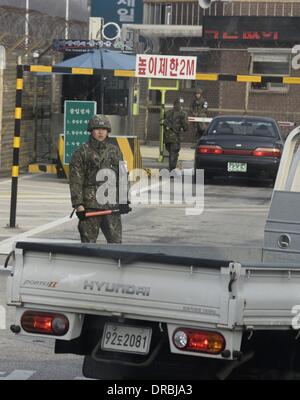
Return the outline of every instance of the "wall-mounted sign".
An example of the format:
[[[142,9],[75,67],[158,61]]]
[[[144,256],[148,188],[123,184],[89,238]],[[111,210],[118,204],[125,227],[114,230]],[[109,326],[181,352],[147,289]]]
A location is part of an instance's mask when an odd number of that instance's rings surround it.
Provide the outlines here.
[[[102,17],[105,21],[109,21],[114,22],[120,25],[124,24],[133,23],[143,23],[143,0],[110,0],[108,5],[108,1],[100,0],[91,0],[91,17]]]
[[[81,144],[85,143],[88,139],[90,134],[87,130],[89,120],[96,114],[97,106],[96,102],[90,101],[65,101],[64,124],[64,163],[68,165],[71,159],[73,153]]]
[[[300,17],[239,17],[235,16],[231,17],[211,17],[209,16],[204,18],[203,38],[207,41],[238,42],[296,42],[300,40],[300,32],[299,28],[300,24]]]
[[[172,56],[158,55],[147,55],[144,54],[136,56],[136,77],[155,78],[180,79],[185,79],[194,80],[196,79],[197,57]]]
[[[74,40],[54,39],[52,46],[53,50],[62,52],[73,53],[82,53],[90,51],[94,49],[99,49],[103,48],[105,49],[127,51],[132,51],[133,44],[129,42],[124,42],[119,39],[113,41],[109,40]]]

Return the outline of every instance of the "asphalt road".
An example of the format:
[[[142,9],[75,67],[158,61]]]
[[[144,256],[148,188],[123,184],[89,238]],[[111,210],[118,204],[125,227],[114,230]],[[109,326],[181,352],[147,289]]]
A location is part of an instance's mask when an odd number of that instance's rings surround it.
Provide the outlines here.
[[[228,180],[220,179],[206,186],[204,192],[204,211],[198,215],[186,215],[186,204],[144,205],[134,205],[132,213],[123,217],[124,235],[124,243],[152,243],[184,245],[189,244],[207,246],[244,246],[255,248],[262,246],[264,224],[267,214],[273,189],[265,183],[260,183],[236,179]],[[17,218],[20,225],[18,230],[3,228],[8,217],[9,201],[9,181],[0,180],[0,219],[2,227],[0,229],[0,249],[5,250],[17,236],[63,239],[78,239],[76,228],[77,221],[66,218],[70,212],[68,184],[64,181],[57,181],[54,177],[37,176],[20,180]],[[82,358],[78,356],[53,354],[53,340],[18,337],[12,334],[8,328],[13,321],[13,310],[6,308],[7,320],[7,329],[0,330],[0,380],[17,379],[26,380],[83,379],[81,372]],[[0,271],[0,305],[5,305],[6,273]],[[99,243],[104,243],[104,238],[100,237]],[[0,263],[4,261],[2,256]]]

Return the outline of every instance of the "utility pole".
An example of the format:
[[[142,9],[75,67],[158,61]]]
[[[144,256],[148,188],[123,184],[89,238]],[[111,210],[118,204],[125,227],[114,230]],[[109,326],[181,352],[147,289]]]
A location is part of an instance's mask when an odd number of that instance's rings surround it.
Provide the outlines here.
[[[66,26],[65,24],[65,38],[66,40],[69,39],[69,0],[66,0],[66,7],[65,22]]]

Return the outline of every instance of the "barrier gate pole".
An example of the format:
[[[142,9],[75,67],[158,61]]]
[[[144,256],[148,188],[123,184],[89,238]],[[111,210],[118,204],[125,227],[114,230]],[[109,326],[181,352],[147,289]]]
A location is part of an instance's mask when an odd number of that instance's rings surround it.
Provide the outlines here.
[[[22,108],[22,99],[24,83],[23,77],[24,75],[24,70],[23,65],[17,65],[16,93],[15,119],[15,127],[13,145],[13,154],[12,171],[11,194],[10,215],[10,219],[9,228],[16,228],[16,219],[17,197],[18,182],[19,172],[19,156],[21,140],[20,138],[21,130]]]

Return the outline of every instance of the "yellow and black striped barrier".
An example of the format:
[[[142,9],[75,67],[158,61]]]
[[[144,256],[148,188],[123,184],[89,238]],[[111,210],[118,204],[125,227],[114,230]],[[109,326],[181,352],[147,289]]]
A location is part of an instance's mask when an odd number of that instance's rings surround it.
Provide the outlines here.
[[[11,193],[10,216],[10,220],[9,227],[14,228],[16,227],[16,218],[17,196],[18,183],[19,171],[19,159],[21,140],[20,136],[21,134],[22,107],[22,99],[24,82],[23,75],[23,66],[18,64],[17,68],[16,91],[15,117],[13,148],[12,174]]]
[[[110,139],[116,143],[122,153],[124,161],[126,161],[128,170],[130,172],[135,169],[142,169],[142,160],[139,142],[138,138],[135,136],[111,136]]]
[[[196,73],[196,80],[207,81],[219,81],[247,83],[247,82],[256,83],[267,83],[296,84],[300,84],[300,77],[284,76],[255,75],[247,75],[238,74],[234,75],[230,74],[214,73]],[[87,68],[55,67],[57,66],[28,65],[24,65],[24,71],[36,73],[63,73],[77,75],[97,75],[105,73],[106,74],[119,77],[135,77],[135,70],[107,70]]]
[[[109,75],[121,77],[135,77],[135,71],[127,70],[107,70],[103,69],[81,68],[64,67],[54,66],[30,65],[24,65],[24,71],[28,72],[37,73],[49,73],[51,74],[60,73],[76,75],[97,75],[105,73],[105,75]]]
[[[239,74],[235,75],[228,74],[214,73],[210,74],[208,73],[204,74],[198,73],[196,76],[196,80],[213,81],[234,82],[245,83],[249,82],[250,83],[270,83],[293,84],[300,84],[300,77],[282,76],[278,76],[256,75],[243,75]]]
[[[43,172],[49,174],[57,174],[57,165],[55,164],[47,164],[36,163],[32,164],[29,164],[28,168],[28,172],[31,174],[34,174]]]

